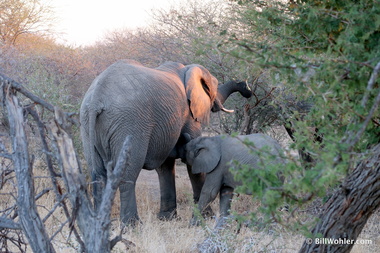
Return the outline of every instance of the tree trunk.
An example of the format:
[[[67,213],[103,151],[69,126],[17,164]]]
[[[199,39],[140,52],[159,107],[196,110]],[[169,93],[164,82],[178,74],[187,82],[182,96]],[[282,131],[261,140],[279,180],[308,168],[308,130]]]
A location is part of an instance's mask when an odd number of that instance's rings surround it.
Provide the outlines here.
[[[16,174],[18,194],[17,201],[18,211],[21,227],[26,236],[33,251],[34,252],[55,252],[40,216],[39,216],[34,198],[34,187],[32,175],[33,175],[29,157],[27,139],[24,127],[25,123],[22,109],[17,98],[10,87],[3,82],[2,86],[5,97],[5,102],[8,112],[12,141],[13,151],[12,158]]]
[[[324,206],[324,210],[320,217],[320,221],[316,225],[312,231],[314,238],[307,238],[299,252],[349,252],[354,245],[355,241],[365,225],[370,216],[380,207],[380,143],[371,150],[371,156],[360,162],[357,166],[348,176],[338,191],[337,190]],[[335,238],[333,243],[328,242]],[[320,238],[324,238],[322,241]]]

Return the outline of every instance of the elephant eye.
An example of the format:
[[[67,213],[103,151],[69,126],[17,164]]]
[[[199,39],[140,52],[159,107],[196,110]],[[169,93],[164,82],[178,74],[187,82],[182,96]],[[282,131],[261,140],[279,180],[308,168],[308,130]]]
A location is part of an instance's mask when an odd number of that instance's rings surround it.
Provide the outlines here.
[[[197,157],[200,153],[202,149],[203,151],[203,148],[198,148],[200,149],[195,150],[194,155],[194,157]]]

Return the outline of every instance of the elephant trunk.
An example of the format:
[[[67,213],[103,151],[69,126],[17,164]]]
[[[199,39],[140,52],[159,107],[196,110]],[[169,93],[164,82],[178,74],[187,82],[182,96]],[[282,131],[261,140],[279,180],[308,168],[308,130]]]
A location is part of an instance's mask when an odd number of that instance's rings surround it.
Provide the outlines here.
[[[239,92],[242,96],[246,98],[250,98],[252,96],[252,92],[248,85],[249,84],[245,81],[239,82],[233,81],[229,81],[229,82],[222,84],[218,86],[218,90],[217,97],[214,103],[214,105],[212,109],[213,112],[216,112],[220,110],[228,112],[233,112],[233,110],[228,110],[223,107],[223,105],[226,100],[231,94],[235,92]]]

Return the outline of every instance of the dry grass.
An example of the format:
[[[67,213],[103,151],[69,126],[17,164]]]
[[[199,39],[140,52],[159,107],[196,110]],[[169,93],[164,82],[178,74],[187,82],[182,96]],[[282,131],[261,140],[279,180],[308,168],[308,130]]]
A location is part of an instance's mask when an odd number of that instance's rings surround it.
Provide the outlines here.
[[[189,228],[188,226],[192,213],[193,204],[192,201],[191,188],[185,167],[177,166],[177,185],[178,213],[179,219],[167,222],[157,220],[156,215],[159,210],[159,189],[157,177],[155,172],[143,171],[138,181],[137,187],[139,214],[144,223],[133,229],[127,230],[124,236],[136,245],[130,249],[130,252],[197,252],[197,246],[204,241],[206,237],[210,237],[212,233],[211,231],[215,224],[215,220],[208,220],[205,227],[196,227]],[[301,246],[304,240],[304,236],[287,231],[284,227],[274,224],[260,231],[244,227],[237,234],[237,224],[233,223],[224,231],[212,238],[212,243],[224,252],[297,252]],[[377,222],[380,216],[379,212],[372,216],[365,228],[359,239],[371,239],[373,244],[355,245],[352,253],[366,252],[371,253],[378,252],[376,246],[380,245],[380,226]],[[241,214],[247,212],[254,212],[258,207],[258,203],[253,203],[250,196],[243,195],[234,198],[233,207],[234,211]],[[118,244],[114,252],[123,252],[127,248],[122,244]],[[212,207],[214,211],[218,214],[218,204],[216,200]],[[119,213],[115,212],[115,219]]]
[[[304,240],[304,236],[287,231],[283,226],[273,224],[261,230],[244,227],[237,233],[237,224],[232,223],[222,232],[213,236],[211,231],[215,223],[213,219],[206,221],[206,227],[188,227],[193,208],[192,199],[192,193],[186,170],[183,166],[178,166],[177,174],[178,219],[171,221],[161,221],[156,218],[159,208],[159,189],[157,176],[155,171],[142,171],[137,186],[138,205],[140,217],[143,223],[133,229],[129,228],[124,231],[123,237],[133,243],[128,252],[138,253],[145,252],[197,252],[197,247],[208,237],[213,238],[209,242],[209,246],[219,247],[220,252],[297,252]],[[380,215],[379,211],[370,218],[359,239],[371,239],[373,244],[355,245],[352,253],[371,253],[380,252],[377,248],[380,243],[380,226],[378,222]],[[73,236],[69,237],[69,230],[67,225],[55,237],[53,241],[57,252],[77,252],[78,246]],[[250,196],[240,195],[234,199],[233,208],[237,213],[253,212],[258,208],[258,203],[252,203]],[[51,236],[60,228],[65,219],[62,209],[58,208],[44,223]],[[55,197],[52,191],[40,198],[37,203],[41,217],[45,217],[55,204]],[[51,187],[46,170],[36,167],[35,183],[36,193]],[[0,211],[14,204],[14,198],[5,192],[15,192],[14,184],[9,182],[2,190],[0,201]],[[118,204],[118,195],[112,215],[114,219],[111,232],[112,236],[118,235],[120,231]],[[126,252],[126,245],[120,242],[116,246],[112,252]],[[218,203],[214,203],[212,207],[214,211],[218,213]],[[13,252],[19,252],[15,248]]]

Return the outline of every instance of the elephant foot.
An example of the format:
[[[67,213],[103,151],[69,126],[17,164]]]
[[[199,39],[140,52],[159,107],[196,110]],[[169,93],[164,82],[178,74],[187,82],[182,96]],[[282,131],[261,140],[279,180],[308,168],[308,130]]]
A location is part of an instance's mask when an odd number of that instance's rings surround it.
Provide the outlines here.
[[[133,227],[133,228],[140,224],[142,224],[142,223],[138,215],[137,214],[135,215],[130,217],[124,216],[122,219],[122,223],[124,227]]]
[[[211,206],[207,206],[202,212],[202,216],[205,218],[210,218],[215,217],[215,214],[212,209]]]
[[[160,220],[167,221],[172,220],[176,218],[177,218],[177,212],[175,208],[174,210],[170,211],[161,211],[157,214],[157,218]]]
[[[202,223],[205,221],[196,217],[192,217],[192,218],[189,223],[189,227],[199,226],[203,224]]]
[[[197,215],[197,212],[193,213],[193,215],[190,221],[189,226],[189,227],[196,226],[204,225],[205,221],[216,218],[215,217],[215,215],[213,211],[209,205],[202,213],[200,216],[199,212]]]

